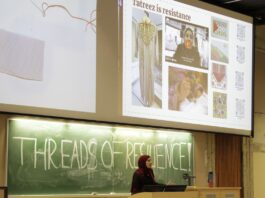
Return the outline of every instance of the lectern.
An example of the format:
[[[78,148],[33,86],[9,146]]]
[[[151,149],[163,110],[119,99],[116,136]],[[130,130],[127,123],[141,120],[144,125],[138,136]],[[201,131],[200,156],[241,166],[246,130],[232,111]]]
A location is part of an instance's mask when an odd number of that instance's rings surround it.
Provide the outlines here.
[[[240,187],[210,187],[212,188],[204,187],[197,187],[195,188],[189,188],[184,192],[148,192],[138,193],[134,195],[133,195],[129,198],[240,198]]]
[[[198,198],[199,194],[198,191],[192,191],[188,192],[148,192],[138,193],[131,196],[130,198]]]

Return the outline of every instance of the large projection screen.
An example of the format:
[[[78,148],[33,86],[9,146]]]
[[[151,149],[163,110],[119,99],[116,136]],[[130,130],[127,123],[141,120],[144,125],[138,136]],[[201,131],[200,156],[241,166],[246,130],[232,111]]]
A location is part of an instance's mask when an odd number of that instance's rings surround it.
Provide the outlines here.
[[[201,8],[207,4],[196,1],[199,6],[189,5],[171,0],[126,0],[123,5],[123,82],[122,95],[123,99],[122,112],[124,116],[157,120],[157,122],[166,121],[176,123],[175,127],[180,127],[188,129],[198,129],[206,131],[225,132],[231,132],[237,134],[250,135],[252,130],[252,98],[253,30],[252,18],[235,13],[224,11],[225,15]]]
[[[55,115],[65,115],[65,113],[58,113],[57,111],[88,113],[94,113],[96,110],[96,16],[97,0],[77,0],[73,1],[65,0],[54,1],[50,0],[0,0],[0,94],[0,107],[1,111]]]

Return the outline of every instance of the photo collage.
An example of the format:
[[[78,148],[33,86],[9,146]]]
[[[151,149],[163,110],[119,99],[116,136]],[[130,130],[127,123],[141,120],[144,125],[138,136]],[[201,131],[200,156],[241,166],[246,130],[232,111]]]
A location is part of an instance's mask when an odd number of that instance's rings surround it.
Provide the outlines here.
[[[167,17],[140,9],[136,8],[132,8],[132,62],[131,67],[132,105],[160,109],[167,109],[168,111],[194,113],[194,114],[210,116],[219,119],[227,119],[228,98],[227,87],[234,86],[237,91],[242,91],[244,88],[244,72],[240,71],[235,71],[235,84],[231,85],[228,80],[227,73],[230,67],[235,67],[229,59],[230,48],[229,47],[229,22],[215,17],[211,17],[211,24],[202,26],[173,18]],[[245,103],[242,98],[235,98],[236,117],[240,118],[244,118],[244,107]],[[244,64],[245,54],[245,46],[238,44],[236,47],[236,59],[238,64]],[[245,26],[241,25],[237,25],[237,38],[239,42],[245,40]],[[167,86],[167,93],[163,92]],[[167,77],[167,81],[161,79]],[[166,71],[166,75],[162,74]]]

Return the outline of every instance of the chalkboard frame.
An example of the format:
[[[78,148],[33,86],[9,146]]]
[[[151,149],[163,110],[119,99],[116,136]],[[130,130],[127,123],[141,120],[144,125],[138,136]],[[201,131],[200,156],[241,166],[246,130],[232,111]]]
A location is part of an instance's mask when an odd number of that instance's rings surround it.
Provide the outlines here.
[[[3,189],[4,193],[4,198],[8,198],[8,187],[6,186],[0,186],[0,191],[2,191]]]
[[[40,121],[44,121],[44,122],[48,121],[48,122],[50,121],[55,122],[53,121],[58,122],[56,121],[61,122],[68,123],[68,122],[60,120],[46,119],[41,119],[41,120],[38,118],[30,118],[30,120],[37,121],[35,120]],[[151,130],[149,126],[149,128],[142,127],[136,126],[138,127],[132,126],[134,127],[130,126],[129,127],[135,128],[133,129],[144,130]],[[76,123],[86,124],[95,124],[94,122],[90,122],[86,121],[87,122],[78,122]],[[113,125],[113,127],[125,127],[122,125]],[[103,123],[100,123],[101,125],[106,126],[104,125],[109,125],[109,123],[105,124],[107,123],[101,122]],[[175,131],[187,133],[189,132],[185,131],[173,130]],[[192,150],[192,161],[194,161],[194,157],[193,152]],[[8,124],[10,120],[14,120],[15,119],[11,118],[9,119],[8,120]],[[156,129],[156,128],[153,130],[166,130],[164,129]],[[77,194],[75,193],[65,193],[68,194]],[[192,139],[192,146],[193,144],[193,137]],[[7,179],[8,177],[8,170],[7,172]],[[95,125],[99,125],[99,123],[95,123],[97,124]],[[123,192],[117,192],[120,193],[125,193]],[[189,134],[192,136],[192,135],[190,132]],[[9,123],[8,126],[7,128],[9,128]],[[9,137],[9,132],[8,133],[7,137],[8,135]],[[39,193],[35,193],[33,194],[37,194]],[[193,149],[195,148],[193,147],[192,147]],[[12,190],[11,193],[12,195]],[[76,193],[79,194],[81,193]],[[101,194],[103,193],[98,193]],[[73,122],[75,123],[77,122]],[[7,130],[9,131],[9,129]],[[90,194],[89,192],[88,194]],[[9,144],[9,141],[8,142]],[[192,166],[193,168],[193,165]]]

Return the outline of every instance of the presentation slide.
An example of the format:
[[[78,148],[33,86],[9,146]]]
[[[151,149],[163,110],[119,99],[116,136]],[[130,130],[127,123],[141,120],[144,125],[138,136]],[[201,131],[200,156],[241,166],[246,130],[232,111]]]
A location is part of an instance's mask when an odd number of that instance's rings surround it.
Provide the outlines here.
[[[33,107],[55,109],[83,112],[95,112],[96,98],[96,8],[97,0],[77,0],[73,1],[65,0],[54,1],[50,0],[0,0],[0,97],[0,105],[15,105],[25,107]]]
[[[160,120],[198,126],[202,129],[207,131],[207,126],[216,127],[219,132],[229,129],[243,131],[245,135],[249,135],[252,129],[252,72],[253,24],[248,21],[223,15],[207,10],[171,0],[160,1],[156,0],[124,0],[123,9],[123,87],[122,91],[123,101],[123,116]]]

